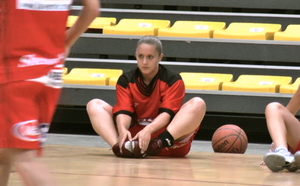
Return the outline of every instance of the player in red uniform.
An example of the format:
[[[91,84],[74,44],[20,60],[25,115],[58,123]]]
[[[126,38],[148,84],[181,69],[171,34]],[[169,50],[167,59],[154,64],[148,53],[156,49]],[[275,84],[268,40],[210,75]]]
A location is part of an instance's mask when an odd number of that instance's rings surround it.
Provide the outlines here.
[[[36,1],[28,0],[10,0],[8,1],[1,1],[0,6],[0,116],[1,120],[0,125],[0,186],[7,185],[11,167],[14,166],[21,176],[24,181],[25,185],[34,185],[38,186],[49,185],[54,185],[53,180],[41,163],[35,160],[41,145],[44,140],[52,118],[62,85],[62,69],[64,60],[68,53],[69,49],[99,13],[99,0],[82,0],[83,6],[80,16],[74,26],[66,31],[66,23],[72,0],[61,0],[57,1],[47,0],[40,0]]]
[[[296,171],[300,166],[300,122],[295,116],[298,111],[300,107],[300,86],[293,96],[287,105],[285,106],[279,103],[275,102],[268,104],[265,110],[266,119],[267,123],[268,130],[273,141],[272,146],[269,152],[265,154],[264,158],[264,162],[271,171],[277,172],[282,170],[286,168],[290,171]]]
[[[162,51],[162,45],[159,39],[153,36],[145,36],[138,41],[135,55],[137,60],[137,68],[120,76],[116,86],[116,105],[113,107],[104,101],[99,99],[93,99],[87,105],[87,110],[94,130],[113,148],[117,143],[119,151],[126,140],[138,140],[142,153],[149,155],[185,156],[189,151],[194,137],[206,112],[206,106],[204,101],[200,97],[195,97],[183,104],[185,93],[184,84],[179,74],[173,72],[159,64],[163,56]],[[123,156],[121,152],[113,152],[118,156]]]

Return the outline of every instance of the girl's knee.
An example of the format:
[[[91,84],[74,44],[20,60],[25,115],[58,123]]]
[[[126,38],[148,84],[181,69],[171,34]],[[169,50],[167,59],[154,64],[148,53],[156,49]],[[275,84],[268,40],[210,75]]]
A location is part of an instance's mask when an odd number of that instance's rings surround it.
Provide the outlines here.
[[[277,102],[272,102],[270,103],[266,106],[266,107],[265,111],[274,110],[279,110],[285,107],[281,104]]]
[[[188,103],[187,106],[192,109],[194,110],[205,111],[206,109],[206,104],[204,100],[202,98],[198,97],[195,97],[193,98],[186,103]]]
[[[202,98],[198,97],[196,97],[192,98],[193,105],[194,104],[199,107],[201,107],[204,108],[202,107],[206,108],[206,104],[204,100]]]
[[[102,100],[98,99],[93,99],[87,103],[86,108],[89,113],[94,111],[95,110],[99,110],[97,109],[102,108],[106,105],[108,104]]]

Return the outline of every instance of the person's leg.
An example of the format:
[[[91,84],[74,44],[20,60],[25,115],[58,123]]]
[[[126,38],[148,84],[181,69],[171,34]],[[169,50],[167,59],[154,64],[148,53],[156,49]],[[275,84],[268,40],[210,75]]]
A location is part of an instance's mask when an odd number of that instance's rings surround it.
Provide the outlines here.
[[[279,103],[270,103],[266,108],[265,112],[267,125],[269,133],[274,143],[276,148],[280,147],[284,147],[287,148],[288,146],[293,149],[297,149],[298,142],[300,139],[300,124],[299,120],[282,105]]]
[[[54,185],[51,175],[47,172],[43,164],[35,159],[37,154],[36,150],[28,150],[8,148],[0,149],[0,186],[5,186],[8,184],[9,176],[11,169],[14,164],[16,170],[20,175],[22,179],[26,186],[50,186]]]
[[[49,126],[53,115],[60,91],[59,87],[52,87],[49,85],[45,86],[44,83],[37,81],[42,78],[32,79],[32,80],[9,83],[5,85],[5,88],[0,97],[1,102],[0,106],[1,114],[4,116],[1,124],[1,140],[0,145],[4,150],[3,157],[5,164],[5,171],[9,171],[14,162],[16,167],[22,178],[27,185],[53,185],[51,178],[41,163],[34,160],[37,156],[36,150],[28,150],[31,149],[39,149],[44,132],[47,132],[47,126],[43,133],[40,127],[41,125],[45,125]],[[46,179],[43,181],[40,179]]]
[[[7,110],[8,110],[5,104],[6,99],[7,101],[5,92],[6,90],[6,86],[2,84],[0,84],[0,116],[1,120],[0,125],[1,130],[0,131],[0,186],[6,186],[8,181],[10,172],[13,162],[12,158],[9,153],[6,147],[7,136],[11,136],[7,132],[10,130],[10,126],[8,126],[7,117]]]
[[[167,131],[173,136],[174,140],[180,140],[185,138],[195,131],[200,125],[203,118],[206,112],[206,106],[205,101],[198,97],[195,97],[188,101],[181,107],[179,111],[175,116],[167,128]]]
[[[158,138],[152,139],[149,144],[147,151],[147,155],[158,155],[166,147],[171,147],[177,142],[184,146],[185,152],[179,153],[175,152],[180,149],[174,150],[174,154],[166,153],[172,156],[185,156],[181,154],[187,154],[190,148],[191,141],[194,137],[195,133],[199,128],[206,111],[206,105],[204,101],[199,97],[195,97],[185,103],[180,109],[166,129],[166,130],[159,135]],[[162,152],[162,156],[163,155],[167,154]]]
[[[44,164],[41,162],[36,158],[37,154],[37,150],[31,150],[19,149],[16,154],[15,165],[16,170],[20,175],[26,186],[51,186],[55,185],[51,175],[47,170]]]
[[[291,171],[297,170],[297,168],[291,168],[291,164],[294,160],[293,156],[288,150],[288,145],[292,150],[296,150],[300,137],[300,123],[296,117],[291,113],[285,107],[279,103],[274,102],[267,105],[265,112],[266,119],[268,130],[273,142],[275,147],[274,152],[268,152],[264,157],[264,161],[267,166],[271,170],[275,172],[280,171],[286,168]]]
[[[96,132],[98,134],[112,147],[113,146],[118,142],[118,135],[117,130],[115,124],[113,120],[112,110],[112,106],[105,102],[105,101],[98,99],[92,99],[87,105],[87,111],[93,128]]]
[[[10,172],[13,165],[14,159],[12,153],[12,149],[2,148],[0,150],[0,186],[6,186],[8,183]]]

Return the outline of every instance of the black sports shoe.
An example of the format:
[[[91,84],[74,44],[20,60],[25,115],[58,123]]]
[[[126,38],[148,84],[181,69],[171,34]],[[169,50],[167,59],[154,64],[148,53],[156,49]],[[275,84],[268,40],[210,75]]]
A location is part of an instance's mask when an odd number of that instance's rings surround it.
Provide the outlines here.
[[[156,138],[154,139],[152,139],[149,143],[148,147],[146,151],[146,154],[152,156],[158,155],[162,150],[164,148],[163,145],[162,141],[160,139]]]

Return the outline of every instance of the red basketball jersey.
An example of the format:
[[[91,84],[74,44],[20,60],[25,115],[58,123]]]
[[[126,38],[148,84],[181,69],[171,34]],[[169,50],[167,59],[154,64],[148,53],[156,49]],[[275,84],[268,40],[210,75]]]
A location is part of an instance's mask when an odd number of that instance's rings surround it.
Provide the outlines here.
[[[65,45],[65,38],[66,22],[69,12],[72,0],[58,0],[54,1],[50,0],[40,0],[36,1],[28,0],[6,0],[0,2],[0,84],[2,83],[40,77],[44,75],[57,64],[62,64],[64,59]]]
[[[126,114],[132,117],[134,123],[138,123],[142,125],[146,125],[156,118],[159,114],[163,112],[167,112],[173,118],[178,111],[182,105],[185,93],[185,87],[180,75],[171,71],[160,65],[160,68],[157,74],[149,84],[147,85],[143,82],[141,73],[138,68],[123,74],[119,79],[116,86],[116,94],[117,100],[116,104],[113,108],[114,117],[119,114]]]

